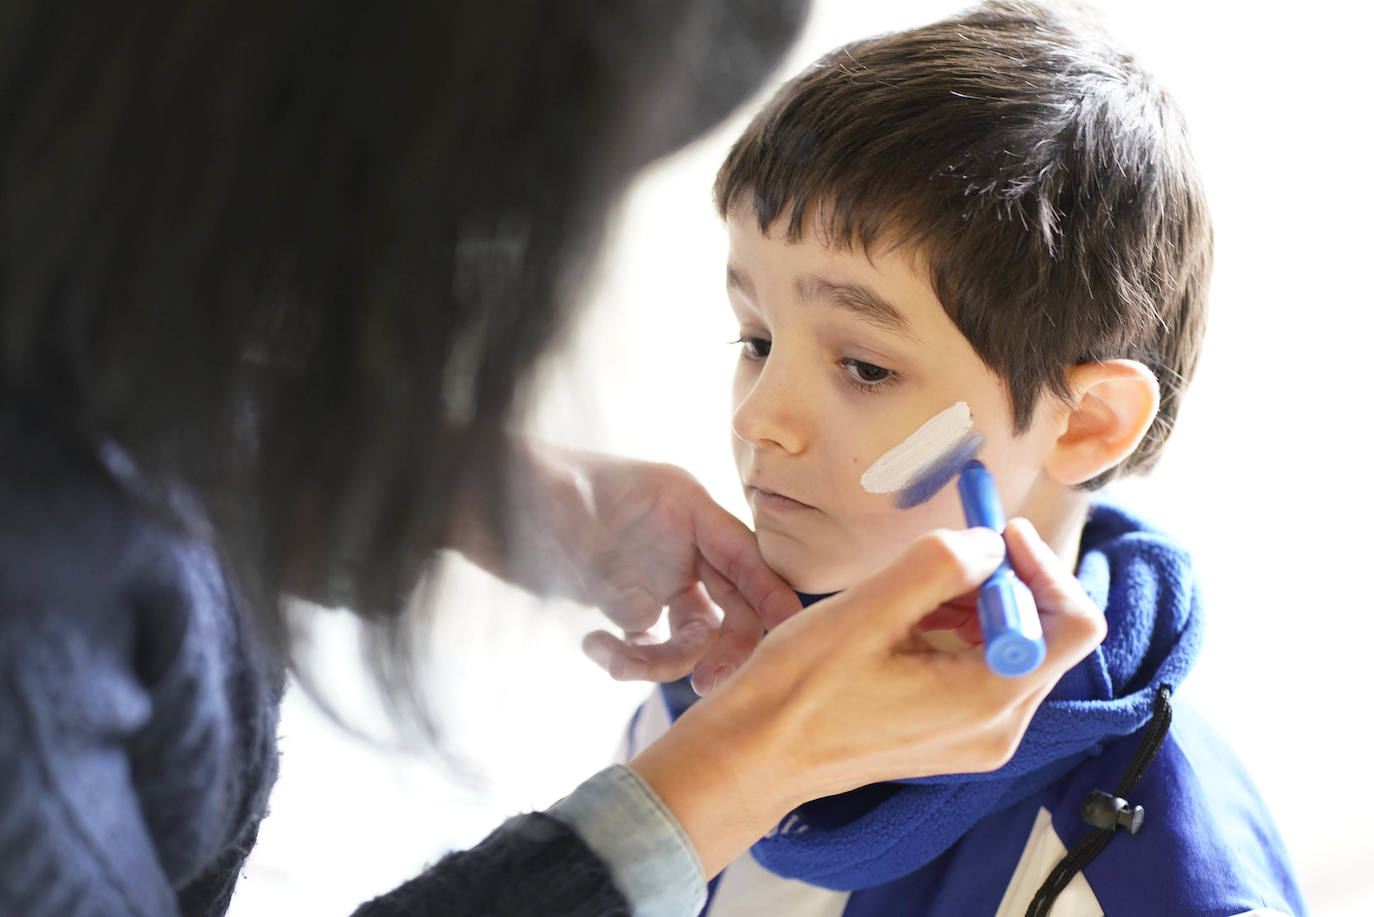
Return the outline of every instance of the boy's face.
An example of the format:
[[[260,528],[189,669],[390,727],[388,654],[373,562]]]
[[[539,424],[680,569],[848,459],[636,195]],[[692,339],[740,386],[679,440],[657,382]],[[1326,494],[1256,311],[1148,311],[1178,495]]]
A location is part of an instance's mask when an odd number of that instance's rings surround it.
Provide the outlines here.
[[[1011,406],[1001,382],[983,363],[943,309],[928,280],[923,262],[902,251],[868,253],[828,247],[813,234],[789,245],[777,231],[762,235],[752,212],[740,209],[727,220],[730,242],[727,289],[743,341],[733,387],[733,449],[764,559],[798,591],[822,593],[842,589],[892,562],[918,536],[937,527],[966,527],[953,482],[926,502],[909,509],[896,509],[894,495],[868,493],[859,485],[862,474],[873,462],[942,410],[963,400],[985,442],[979,457],[995,476],[1008,518],[1032,512],[1043,463],[1058,435],[1054,408],[1041,406],[1028,432],[1013,438]]]

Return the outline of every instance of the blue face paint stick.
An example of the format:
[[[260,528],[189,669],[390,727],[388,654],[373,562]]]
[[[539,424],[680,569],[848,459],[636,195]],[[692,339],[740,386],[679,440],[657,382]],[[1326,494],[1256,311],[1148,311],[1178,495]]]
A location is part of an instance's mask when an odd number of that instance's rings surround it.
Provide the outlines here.
[[[977,606],[986,662],[992,671],[1006,677],[1019,677],[1034,671],[1044,659],[1046,650],[1038,614],[1029,589],[1012,571],[1008,557],[979,589]],[[959,477],[958,488],[967,522],[970,527],[986,527],[1001,534],[1005,528],[1005,518],[992,475],[980,461],[966,463]]]

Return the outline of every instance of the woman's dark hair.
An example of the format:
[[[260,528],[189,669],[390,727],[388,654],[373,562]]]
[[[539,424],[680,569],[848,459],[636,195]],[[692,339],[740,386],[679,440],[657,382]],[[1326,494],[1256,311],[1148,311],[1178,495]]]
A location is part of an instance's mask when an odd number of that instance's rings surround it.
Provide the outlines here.
[[[0,11],[0,402],[36,414],[92,458],[115,446],[138,467],[140,502],[175,518],[173,492],[193,493],[237,590],[258,614],[267,637],[289,658],[290,640],[276,596],[302,543],[312,544],[305,575],[326,597],[382,624],[374,665],[391,688],[405,680],[405,651],[394,622],[456,504],[498,521],[506,463],[503,436],[536,360],[560,334],[611,205],[638,168],[714,124],[756,87],[791,41],[804,11],[801,0],[680,2],[673,0],[380,3],[363,0],[162,0],[125,4],[10,0]]]
[[[1137,359],[1154,371],[1161,388],[1160,412],[1134,455],[1086,485],[1095,487],[1121,472],[1148,469],[1160,454],[1197,361],[1203,335],[1212,249],[1210,218],[1178,105],[1133,59],[1074,11],[1009,0],[987,3],[933,25],[845,45],[825,56],[776,94],[737,141],[717,175],[716,204],[723,217],[738,205],[753,213],[764,233],[777,221],[788,240],[818,230],[831,245],[902,248],[927,258],[937,296],[978,355],[1007,383],[1017,431],[1025,430],[1042,395],[1069,396],[1065,372],[1071,365],[1117,358]]]

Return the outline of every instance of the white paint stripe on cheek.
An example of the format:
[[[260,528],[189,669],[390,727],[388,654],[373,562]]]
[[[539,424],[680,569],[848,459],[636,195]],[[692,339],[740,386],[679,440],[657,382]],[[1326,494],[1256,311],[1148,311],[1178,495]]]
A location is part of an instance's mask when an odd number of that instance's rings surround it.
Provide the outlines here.
[[[869,493],[891,493],[902,489],[911,481],[922,474],[930,465],[954,448],[972,428],[971,412],[967,403],[960,401],[938,413],[902,442],[878,458],[862,475],[860,484]]]

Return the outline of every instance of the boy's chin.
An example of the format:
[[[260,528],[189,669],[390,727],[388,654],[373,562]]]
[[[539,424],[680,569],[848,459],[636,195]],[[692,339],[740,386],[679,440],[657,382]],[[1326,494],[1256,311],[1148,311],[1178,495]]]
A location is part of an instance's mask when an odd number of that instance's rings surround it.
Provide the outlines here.
[[[781,545],[769,543],[769,538],[759,537],[759,547],[765,563],[796,592],[814,595],[834,593],[846,588],[850,581],[850,572],[833,563],[833,559],[820,560],[813,552],[801,549],[794,543]]]

